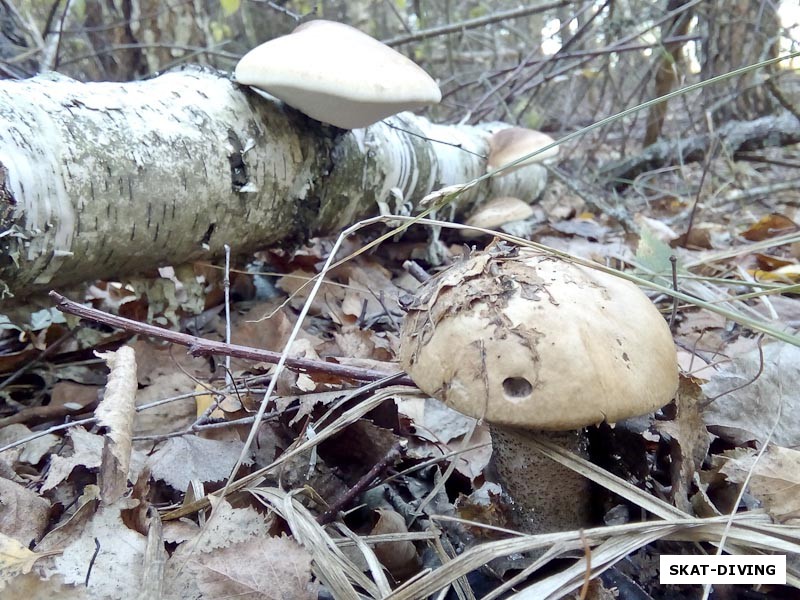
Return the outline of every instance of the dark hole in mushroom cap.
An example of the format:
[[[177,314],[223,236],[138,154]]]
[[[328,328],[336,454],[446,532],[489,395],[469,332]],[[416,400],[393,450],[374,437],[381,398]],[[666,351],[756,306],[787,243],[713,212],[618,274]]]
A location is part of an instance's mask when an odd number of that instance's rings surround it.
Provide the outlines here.
[[[530,395],[533,389],[532,385],[527,379],[520,377],[511,377],[505,379],[502,383],[505,395],[512,398],[524,398]]]

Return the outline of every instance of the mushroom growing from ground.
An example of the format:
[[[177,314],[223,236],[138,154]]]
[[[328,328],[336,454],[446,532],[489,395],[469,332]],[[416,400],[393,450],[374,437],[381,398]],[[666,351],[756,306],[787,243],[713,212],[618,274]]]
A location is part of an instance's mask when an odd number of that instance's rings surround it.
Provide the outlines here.
[[[667,323],[645,294],[628,281],[548,254],[500,242],[460,262],[424,284],[408,310],[401,332],[400,362],[420,389],[459,411],[489,424],[493,446],[493,464],[498,478],[522,515],[519,528],[531,532],[577,529],[588,525],[589,503],[588,482],[579,474],[544,457],[527,444],[531,435],[546,432],[547,438],[582,455],[587,451],[583,427],[645,414],[669,403],[678,386],[677,356]]]
[[[474,214],[466,221],[466,225],[488,229],[496,229],[508,223],[523,220],[532,216],[534,211],[531,206],[519,198],[504,196],[495,198],[478,208]],[[480,237],[483,233],[473,230],[465,229],[460,231],[461,237],[468,239]]]
[[[235,67],[235,79],[238,83],[251,86],[278,98],[290,106],[315,119],[345,129],[363,128],[404,110],[413,110],[441,101],[441,93],[435,81],[420,67],[403,55],[353,27],[325,20],[313,20],[299,26],[292,33],[269,41],[248,52]]]

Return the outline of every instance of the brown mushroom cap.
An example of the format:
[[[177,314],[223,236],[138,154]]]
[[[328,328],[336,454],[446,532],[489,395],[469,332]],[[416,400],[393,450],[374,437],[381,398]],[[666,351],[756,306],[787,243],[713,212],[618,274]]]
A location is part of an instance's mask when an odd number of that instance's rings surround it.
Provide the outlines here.
[[[489,138],[489,146],[490,150],[487,163],[487,170],[491,171],[521,158],[554,142],[553,138],[541,132],[531,129],[516,127],[510,127],[496,132]],[[527,160],[504,172],[508,172],[532,164],[548,162],[556,158],[559,152],[558,147],[554,147]]]
[[[677,360],[674,344],[665,320],[643,292],[628,281],[539,252],[499,244],[456,265],[425,284],[406,317],[401,333],[400,363],[420,389],[467,415],[499,425],[546,430],[565,430],[645,414],[669,402],[677,387]]]
[[[533,208],[521,199],[513,197],[497,197],[479,207],[475,213],[466,221],[466,225],[488,229],[495,229],[507,223],[526,219],[534,214]],[[461,236],[468,239],[481,236],[481,232],[470,230],[461,230]]]
[[[397,113],[437,103],[441,100],[441,93],[436,83],[423,69],[401,54],[355,28],[339,23],[322,20],[314,20],[300,25],[292,33],[269,41],[248,52],[235,67],[235,78],[238,83],[255,87],[272,95],[314,119],[346,129],[365,127]]]

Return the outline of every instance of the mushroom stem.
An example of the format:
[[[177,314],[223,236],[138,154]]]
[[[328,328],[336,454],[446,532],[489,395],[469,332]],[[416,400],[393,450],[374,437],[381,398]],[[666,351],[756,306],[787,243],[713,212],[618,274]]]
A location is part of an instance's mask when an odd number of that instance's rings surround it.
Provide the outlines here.
[[[533,431],[490,424],[493,450],[492,463],[498,481],[514,502],[514,525],[526,533],[545,533],[579,529],[588,526],[591,507],[589,499],[590,482],[580,474],[544,456],[530,445],[530,438],[541,437],[584,458],[588,458],[588,441],[582,430],[557,432],[549,431]]]

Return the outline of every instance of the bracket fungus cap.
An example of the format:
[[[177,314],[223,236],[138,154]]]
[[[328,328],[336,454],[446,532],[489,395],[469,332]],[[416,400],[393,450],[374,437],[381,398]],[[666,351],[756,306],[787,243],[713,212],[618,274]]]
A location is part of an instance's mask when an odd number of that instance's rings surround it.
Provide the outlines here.
[[[678,386],[677,356],[671,334],[663,317],[643,292],[629,281],[540,252],[496,243],[487,251],[468,258],[426,283],[407,313],[401,333],[400,362],[419,388],[459,411],[492,424],[538,430],[566,430],[646,414],[670,402]]]
[[[290,106],[319,121],[345,129],[363,128],[404,110],[413,110],[441,101],[441,93],[435,81],[420,67],[403,55],[359,30],[344,24],[323,20],[313,20],[299,26],[292,33],[263,43],[246,54],[235,67],[235,78],[238,83],[251,86],[278,98]]]

